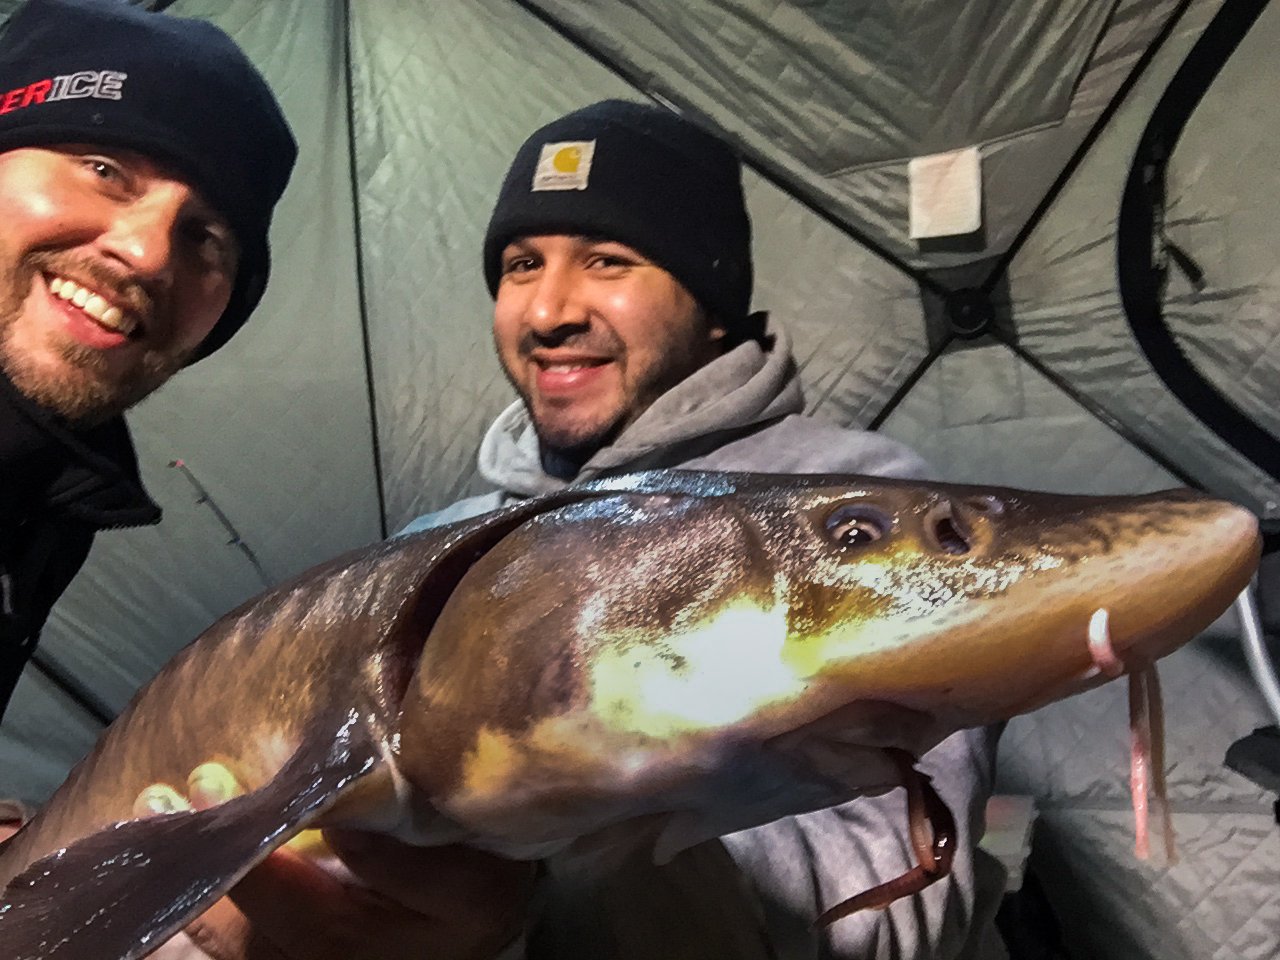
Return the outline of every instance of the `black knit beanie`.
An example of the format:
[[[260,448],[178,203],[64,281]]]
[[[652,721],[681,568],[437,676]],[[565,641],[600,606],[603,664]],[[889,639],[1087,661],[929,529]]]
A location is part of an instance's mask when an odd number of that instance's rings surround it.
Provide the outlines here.
[[[504,181],[484,241],[484,271],[490,293],[495,295],[501,275],[501,255],[507,244],[521,236],[559,234],[594,236],[628,244],[673,275],[712,316],[732,330],[747,317],[752,289],[750,224],[744,201],[739,160],[725,142],[669,110],[620,100],[606,100],[573,112],[537,130],[520,149]]]
[[[228,35],[209,22],[150,12],[119,0],[30,0],[10,17],[0,38],[0,149],[69,143],[125,147],[169,163],[192,182],[230,223],[242,250],[232,297],[220,320],[201,345],[195,359],[209,355],[229,340],[259,303],[269,274],[268,233],[272,212],[287,183],[296,158],[297,146],[279,105],[262,76]]]

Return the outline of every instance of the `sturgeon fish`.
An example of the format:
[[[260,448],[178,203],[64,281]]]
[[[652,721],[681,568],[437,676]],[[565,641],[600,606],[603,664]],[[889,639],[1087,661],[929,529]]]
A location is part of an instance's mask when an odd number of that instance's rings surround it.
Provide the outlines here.
[[[140,692],[36,818],[0,851],[0,954],[9,960],[143,958],[200,913],[264,857],[305,827],[341,826],[385,833],[419,844],[464,842],[520,859],[598,850],[643,839],[661,859],[710,837],[901,786],[934,828],[915,831],[919,873],[856,904],[878,906],[946,871],[946,812],[910,762],[957,729],[1000,721],[1155,662],[1211,623],[1247,583],[1260,554],[1256,519],[1241,508],[1185,490],[1130,497],[1084,497],[850,476],[782,476],[659,472],[615,478],[535,499],[461,523],[388,541],[318,567],[229,613],[176,657]],[[133,801],[152,782],[185,783],[188,771],[211,759],[229,766],[247,793],[212,809],[133,819]]]

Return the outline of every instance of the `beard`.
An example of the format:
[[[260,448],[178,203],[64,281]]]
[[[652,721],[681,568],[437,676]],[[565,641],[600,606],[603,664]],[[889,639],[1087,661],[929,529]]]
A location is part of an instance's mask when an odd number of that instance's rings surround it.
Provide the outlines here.
[[[51,369],[20,349],[14,335],[35,280],[41,273],[86,276],[113,292],[130,310],[149,320],[155,316],[154,299],[136,283],[124,283],[93,263],[67,254],[33,252],[0,268],[0,369],[23,396],[72,423],[97,424],[116,416],[156,390],[186,364],[194,351],[174,351],[163,343],[147,348],[125,372],[113,368],[104,352],[64,337],[52,345],[61,363]]]
[[[589,418],[584,422],[567,422],[543,415],[533,397],[505,362],[500,362],[504,376],[523,402],[544,458],[548,455],[561,467],[584,464],[595,452],[605,446],[621,432],[627,418],[627,410],[619,410],[614,417],[599,422]],[[517,347],[518,356],[526,362],[536,348],[548,345],[570,347],[603,356],[617,356],[625,351],[625,346],[613,331],[599,327],[589,332],[580,331],[561,336],[544,337],[529,331],[523,334]]]
[[[705,343],[706,319],[699,314],[698,325],[684,338],[673,340],[662,362],[643,369],[632,369],[615,407],[587,407],[578,418],[558,416],[540,408],[539,403],[506,365],[502,364],[505,376],[523,402],[538,440],[544,468],[554,476],[569,479],[598,451],[611,444],[662,396],[706,364],[710,358],[699,353],[699,347]],[[573,347],[590,354],[618,359],[627,357],[626,343],[605,325],[553,339],[554,346]],[[527,331],[518,343],[518,355],[527,360],[537,347],[548,345],[553,340]]]
[[[555,429],[549,426],[535,415],[527,398],[525,404],[539,442],[540,458],[545,471],[552,476],[567,480],[572,479],[595,453],[612,443],[621,433],[627,424],[626,418],[621,416],[592,430]]]

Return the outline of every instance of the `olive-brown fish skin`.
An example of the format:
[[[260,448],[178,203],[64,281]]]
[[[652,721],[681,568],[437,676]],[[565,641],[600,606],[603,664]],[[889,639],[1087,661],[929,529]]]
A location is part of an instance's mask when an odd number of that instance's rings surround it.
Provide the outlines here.
[[[1174,650],[1209,624],[1247,583],[1260,553],[1256,519],[1244,509],[1186,490],[1128,497],[1081,497],[996,488],[855,478],[753,476],[738,482],[736,497],[708,500],[604,500],[572,505],[534,517],[478,561],[446,604],[404,706],[400,768],[434,803],[497,849],[533,857],[622,818],[667,809],[683,790],[689,803],[716,804],[715,790],[758,812],[747,784],[766,794],[792,776],[796,795],[831,800],[815,780],[807,794],[795,764],[761,770],[739,746],[787,738],[838,711],[850,764],[864,771],[841,784],[846,792],[879,792],[897,783],[893,770],[873,752],[895,746],[918,755],[954,730],[1001,720],[1099,683],[1086,639],[1092,614],[1107,609],[1113,648],[1131,670]],[[733,766],[742,773],[734,788],[706,771]],[[866,526],[869,542],[846,542],[850,524]],[[723,612],[723,630],[713,648],[711,626]]]

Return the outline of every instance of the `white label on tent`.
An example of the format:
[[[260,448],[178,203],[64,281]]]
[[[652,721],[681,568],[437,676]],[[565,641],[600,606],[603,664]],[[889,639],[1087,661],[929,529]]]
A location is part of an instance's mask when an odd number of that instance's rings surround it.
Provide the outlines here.
[[[909,194],[909,235],[912,240],[973,234],[981,227],[981,179],[980,154],[977,147],[969,147],[945,153],[913,158],[908,162]]]
[[[556,142],[543,145],[532,183],[531,191],[568,190],[586,190],[596,141],[591,141]]]

